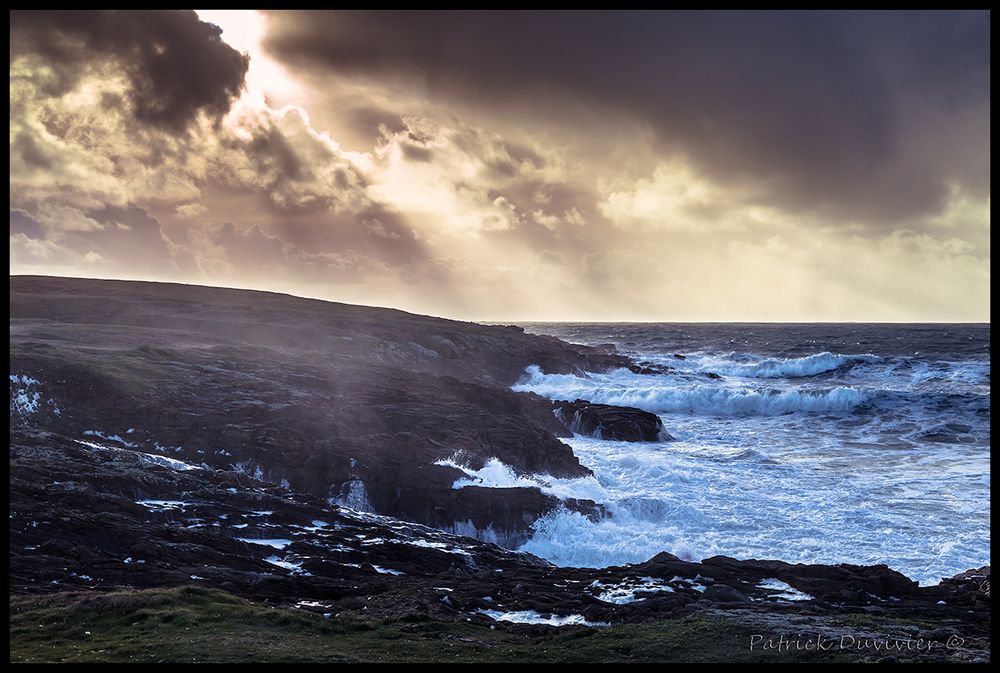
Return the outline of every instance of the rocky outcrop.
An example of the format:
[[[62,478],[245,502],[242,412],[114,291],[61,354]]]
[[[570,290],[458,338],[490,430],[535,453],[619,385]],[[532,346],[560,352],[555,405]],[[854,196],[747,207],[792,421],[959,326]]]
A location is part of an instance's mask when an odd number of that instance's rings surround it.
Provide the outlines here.
[[[970,569],[951,578],[943,580],[939,585],[930,588],[946,603],[956,605],[987,605],[990,600],[990,566],[985,566],[977,569]]]
[[[922,587],[884,566],[808,565],[714,557],[693,563],[664,552],[642,563],[608,568],[559,568],[533,556],[441,530],[330,504],[324,499],[266,483],[240,472],[157,462],[144,453],[98,438],[83,440],[15,427],[10,436],[10,592],[19,595],[122,590],[189,585],[220,589],[268,604],[365,619],[435,620],[541,634],[551,633],[557,627],[494,621],[491,613],[577,615],[591,623],[616,625],[722,615],[754,626],[754,633],[819,634],[834,640],[846,633],[893,638],[924,638],[963,644],[947,654],[952,660],[973,660],[989,653],[989,567],[965,573],[936,587]],[[941,655],[925,650],[904,652],[901,656]]]
[[[555,402],[555,415],[569,430],[575,433],[596,437],[600,439],[639,442],[669,441],[674,438],[664,431],[661,421],[657,415],[640,409],[592,403],[585,400],[578,399],[572,402]]]
[[[78,438],[117,435],[126,445],[217,469],[232,469],[334,502],[444,528],[480,533],[488,539],[514,545],[525,538],[532,522],[560,503],[535,489],[453,489],[460,472],[435,463],[457,458],[473,470],[496,458],[517,473],[572,477],[590,474],[558,437],[570,434],[553,416],[551,403],[538,396],[512,392],[509,387],[530,363],[554,372],[608,369],[628,361],[621,356],[523,332],[521,328],[480,325],[266,293],[167,284],[24,277],[11,277],[10,363],[12,421]],[[590,513],[593,503],[563,503]]]
[[[971,661],[989,654],[989,567],[969,571],[933,587],[923,587],[884,566],[808,565],[715,557],[692,563],[663,552],[643,563],[602,569],[560,568],[511,548],[524,540],[536,518],[561,505],[595,518],[607,515],[591,501],[557,500],[535,488],[489,488],[466,478],[496,459],[516,473],[576,477],[590,473],[558,438],[574,431],[632,441],[662,439],[659,419],[646,412],[578,401],[560,404],[508,389],[528,364],[563,373],[632,366],[621,355],[526,334],[520,328],[484,326],[262,293],[163,284],[11,277],[9,522],[11,594],[27,595],[201,585],[276,605],[369,619],[436,619],[546,634],[556,627],[493,621],[490,611],[572,615],[600,625],[652,621],[724,612],[768,633],[842,632],[847,624],[878,636],[959,637],[963,644],[950,655]]]
[[[568,343],[554,337],[525,333],[522,327],[485,325],[412,314],[403,311],[300,298],[276,293],[163,283],[24,276],[11,276],[10,281],[11,338],[24,339],[44,334],[51,338],[55,328],[69,336],[80,331],[109,342],[109,346],[134,348],[221,347],[257,348],[348,359],[356,362],[454,377],[461,380],[508,387],[516,382],[528,365],[535,364],[550,373],[598,372],[630,365],[630,358],[600,349]]]
[[[629,364],[626,369],[634,373],[644,375],[656,375],[674,373],[675,369],[665,365],[641,361],[640,362]]]

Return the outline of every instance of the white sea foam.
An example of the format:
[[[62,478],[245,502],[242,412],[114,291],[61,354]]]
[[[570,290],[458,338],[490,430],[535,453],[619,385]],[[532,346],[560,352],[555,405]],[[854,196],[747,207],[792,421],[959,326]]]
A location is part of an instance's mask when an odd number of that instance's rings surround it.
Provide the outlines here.
[[[814,596],[798,590],[786,583],[776,578],[769,578],[763,580],[756,585],[760,588],[769,590],[769,597],[781,600],[793,602],[814,600]]]
[[[247,543],[272,547],[280,550],[290,545],[293,541],[289,539],[281,539],[277,538],[271,539],[245,538],[239,538],[238,536],[237,540]]]
[[[592,374],[586,377],[561,374],[547,374],[533,364],[526,369],[526,379],[513,387],[514,391],[535,393],[556,400],[572,400],[580,398],[596,403],[635,407],[655,413],[675,413],[682,412],[712,415],[776,415],[794,412],[847,412],[868,401],[868,397],[859,389],[849,386],[817,387],[810,388],[761,385],[743,386],[721,385],[714,382],[696,383],[672,375],[652,376],[635,374],[627,370],[619,370],[605,374]]]
[[[663,550],[694,561],[718,554],[742,558],[777,558],[791,562],[885,564],[927,585],[990,561],[990,373],[988,327],[828,326],[555,325],[540,330],[579,343],[616,343],[620,351],[666,368],[663,374],[643,375],[624,370],[578,376],[549,374],[530,366],[514,390],[535,392],[551,399],[577,399],[638,407],[657,413],[676,442],[630,444],[577,436],[567,441],[595,480],[551,480],[548,476],[504,474],[505,479],[540,483],[539,488],[559,489],[559,497],[585,497],[602,504],[610,516],[596,521],[570,509],[557,509],[535,523],[533,535],[521,548],[560,565],[601,566],[640,562]],[[772,578],[766,588],[778,601],[803,598]],[[465,483],[479,477],[478,471],[466,469]],[[705,584],[693,582],[691,588],[705,590]]]
[[[360,512],[375,512],[374,508],[371,504],[363,481],[359,479],[355,479],[345,482],[342,486],[338,495],[328,499],[328,503]]]
[[[533,610],[504,612],[496,610],[478,609],[475,613],[484,615],[496,621],[527,624],[544,624],[557,627],[575,625],[589,626],[593,627],[608,626],[605,622],[591,622],[585,619],[584,615],[574,614],[563,616],[552,614],[544,615]]]
[[[83,431],[84,436],[94,436],[109,441],[113,441],[121,444],[129,448],[137,448],[138,445],[127,441],[117,434],[113,435],[110,435],[101,431],[87,430]]]
[[[665,592],[670,594],[675,590],[665,581],[650,577],[642,577],[640,578],[630,578],[616,583],[606,584],[596,579],[589,587],[597,599],[603,602],[618,604],[627,604],[644,601],[646,597],[638,597],[637,594],[642,593],[652,594]]]
[[[41,385],[38,380],[26,375],[10,374],[9,376],[11,387],[10,411],[23,416],[36,413],[40,409],[41,397],[41,392],[31,389]]]
[[[905,440],[927,430],[910,422],[844,415],[820,415],[803,412],[787,415],[757,414],[748,416],[671,413],[662,415],[666,428],[681,441],[666,443],[625,443],[578,436],[568,441],[581,461],[596,475],[568,480],[540,474],[521,474],[494,458],[478,470],[461,464],[461,456],[438,462],[466,473],[453,487],[534,487],[559,498],[590,499],[604,506],[610,517],[596,521],[572,510],[559,508],[535,522],[532,537],[520,548],[561,565],[597,567],[640,562],[664,550],[693,561],[717,554],[816,563],[885,563],[926,584],[989,561],[988,474],[970,483],[969,475],[982,475],[982,450],[976,445],[915,443]],[[940,553],[913,552],[916,537],[921,551],[932,541]],[[955,516],[969,522],[969,527],[955,527]],[[486,539],[480,531],[455,530]]]
[[[10,382],[13,383],[26,386],[32,385],[36,385],[40,383],[38,380],[26,375],[10,374],[9,377]]]
[[[300,600],[294,605],[297,607],[311,607],[329,609],[335,606],[331,604],[327,604],[316,601]]]
[[[141,462],[151,465],[156,465],[179,471],[200,470],[201,468],[183,461],[159,455],[139,452],[135,452],[139,458]]]
[[[136,503],[154,511],[164,511],[181,510],[194,504],[190,502],[174,500],[152,500],[148,499],[136,501]]]
[[[603,498],[608,495],[594,477],[590,476],[575,478],[559,478],[544,474],[519,475],[509,466],[494,458],[489,459],[482,468],[477,470],[460,464],[456,458],[440,460],[434,464],[454,468],[463,471],[467,476],[456,480],[451,487],[458,489],[473,486],[485,488],[538,488],[544,493],[560,498]]]
[[[857,355],[846,355],[823,352],[796,358],[754,358],[746,354],[732,353],[725,356],[713,356],[707,355],[693,356],[684,361],[672,360],[671,365],[682,370],[717,373],[721,375],[748,378],[805,378],[860,364],[872,364],[882,362],[882,358],[871,354]]]
[[[401,571],[393,569],[380,566],[379,565],[371,564],[376,571],[381,574],[387,574],[399,576],[406,574]]]
[[[436,460],[435,465],[450,467],[460,470],[468,476],[457,480],[453,484],[452,489],[459,489],[469,486],[477,486],[487,488],[538,487],[539,483],[529,477],[517,475],[513,469],[496,458],[492,458],[486,462],[483,468],[477,470],[461,465],[453,459]]]
[[[641,562],[664,550],[691,561],[719,554],[740,558],[773,558],[802,563],[885,563],[926,585],[989,561],[988,476],[985,489],[969,476],[979,474],[980,459],[970,446],[958,445],[951,452],[907,445],[904,449],[883,448],[874,464],[870,447],[846,448],[824,433],[816,433],[809,418],[759,417],[751,424],[746,419],[693,417],[677,433],[689,439],[664,444],[615,442],[579,436],[567,440],[583,464],[595,471],[597,488],[574,492],[566,481],[560,497],[589,497],[605,507],[611,516],[597,521],[563,507],[534,522],[532,536],[520,549],[563,566],[599,567]]]
[[[447,543],[435,541],[431,541],[421,538],[412,538],[414,539],[396,540],[394,542],[411,546],[440,550],[449,553],[472,557],[471,553],[465,550]]]
[[[189,463],[157,454],[151,454],[123,448],[109,446],[86,440],[73,440],[77,443],[96,450],[129,454],[136,456],[142,465],[156,465],[179,471],[200,470],[206,468],[193,465]],[[117,436],[107,436],[102,433],[91,431],[85,431],[83,435],[96,436],[109,441],[121,441]],[[137,446],[132,443],[127,446]]]
[[[293,575],[310,576],[312,574],[302,569],[302,561],[290,560],[293,557],[287,557],[271,556],[264,559],[267,563],[289,570]]]

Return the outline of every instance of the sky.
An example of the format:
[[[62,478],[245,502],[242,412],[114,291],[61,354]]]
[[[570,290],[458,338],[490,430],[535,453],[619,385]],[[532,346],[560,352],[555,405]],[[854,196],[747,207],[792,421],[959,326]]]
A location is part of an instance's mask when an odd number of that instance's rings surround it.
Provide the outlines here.
[[[616,12],[112,11],[12,11],[10,25],[10,273],[155,280],[260,289],[464,319],[498,321],[989,321],[990,239],[989,12],[979,11],[833,12]]]

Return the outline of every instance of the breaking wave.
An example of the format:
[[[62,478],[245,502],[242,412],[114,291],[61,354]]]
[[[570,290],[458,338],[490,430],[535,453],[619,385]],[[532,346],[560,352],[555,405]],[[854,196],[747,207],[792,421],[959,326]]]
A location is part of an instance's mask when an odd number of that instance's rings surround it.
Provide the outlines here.
[[[823,352],[798,358],[769,358],[759,362],[749,363],[718,363],[713,365],[708,363],[699,363],[701,369],[723,375],[750,378],[805,378],[835,371],[844,371],[858,364],[875,364],[883,359],[873,355],[841,355],[828,352]]]
[[[655,413],[688,412],[698,414],[731,415],[776,415],[794,412],[847,412],[869,401],[869,396],[855,387],[841,386],[820,388],[740,387],[708,383],[694,383],[684,380],[679,381],[669,375],[659,376],[637,375],[625,370],[587,377],[559,374],[546,374],[533,364],[526,369],[527,379],[513,387],[514,391],[535,393],[554,400],[586,399],[590,402],[635,407]]]
[[[576,480],[518,474],[498,461],[474,470],[465,466],[456,485],[534,485],[555,497],[592,500],[599,505],[604,517],[585,516],[567,503],[534,521],[532,535],[520,548],[562,566],[601,566],[640,562],[663,550],[694,561],[718,554],[740,558],[776,558],[795,563],[883,563],[926,585],[990,561],[990,371],[988,326],[868,325],[769,325],[575,324],[550,326],[541,332],[592,345],[611,343],[655,373],[639,374],[626,369],[596,374],[551,374],[531,365],[514,388],[556,400],[586,399],[592,402],[635,407],[658,414],[674,441],[629,443],[578,435],[565,440],[594,476]]]

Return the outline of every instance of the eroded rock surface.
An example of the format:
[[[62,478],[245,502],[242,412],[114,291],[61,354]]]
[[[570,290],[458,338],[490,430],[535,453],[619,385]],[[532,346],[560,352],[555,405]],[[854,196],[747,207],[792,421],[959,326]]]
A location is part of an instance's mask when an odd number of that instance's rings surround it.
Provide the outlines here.
[[[555,414],[569,430],[576,433],[596,437],[600,439],[639,442],[669,441],[673,439],[664,429],[660,418],[655,414],[636,408],[597,404],[580,399],[570,402],[555,402]]]
[[[720,612],[770,633],[872,634],[882,637],[946,639],[958,633],[963,640],[959,660],[981,659],[989,653],[989,567],[974,570],[934,587],[922,587],[884,566],[810,565],[713,557],[696,564],[663,552],[643,563],[598,569],[558,568],[536,557],[422,525],[330,504],[323,499],[269,484],[242,473],[161,460],[112,440],[74,440],[58,434],[15,429],[11,434],[10,585],[12,595],[195,585],[216,588],[276,606],[373,619],[452,620],[541,633],[581,625],[618,625]]]
[[[501,493],[490,489],[452,489],[460,471],[435,463],[456,457],[473,470],[496,458],[518,473],[569,477],[589,474],[559,437],[569,433],[553,416],[551,403],[535,395],[514,393],[508,387],[533,363],[551,372],[596,371],[622,366],[627,358],[508,327],[495,327],[267,293],[169,284],[30,277],[11,277],[10,372],[34,381],[26,398],[12,380],[12,421],[82,438],[87,431],[121,437],[143,450],[221,469],[235,469],[302,492],[434,526],[460,528],[512,546],[525,538],[529,524],[558,503],[533,488]],[[36,392],[45,402],[33,408]]]

